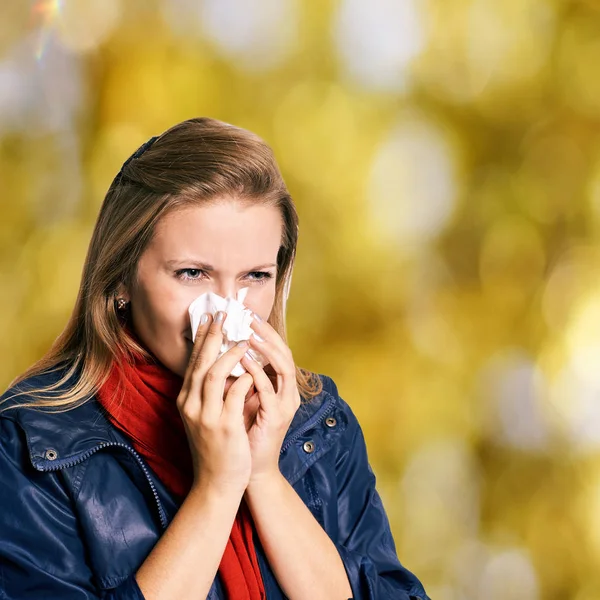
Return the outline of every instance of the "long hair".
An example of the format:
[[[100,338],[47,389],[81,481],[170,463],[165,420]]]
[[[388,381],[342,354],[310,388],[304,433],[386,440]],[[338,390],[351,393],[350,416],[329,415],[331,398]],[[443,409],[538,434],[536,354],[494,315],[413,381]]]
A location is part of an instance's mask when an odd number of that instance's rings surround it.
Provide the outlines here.
[[[45,355],[11,383],[11,387],[44,372],[63,370],[62,375],[53,384],[21,390],[9,398],[25,393],[29,398],[23,403],[11,403],[11,408],[24,405],[61,411],[76,407],[90,399],[106,381],[115,360],[133,360],[136,353],[150,359],[148,352],[128,335],[115,305],[115,293],[119,284],[130,285],[135,279],[139,259],[152,238],[157,224],[168,212],[187,206],[217,202],[224,197],[233,197],[242,202],[274,206],[280,210],[283,223],[283,234],[277,258],[276,292],[273,308],[268,321],[286,341],[285,310],[298,239],[298,215],[270,147],[258,136],[246,130],[213,119],[196,118],[179,123],[145,145],[127,160],[106,194],[97,219],[85,261],[79,290],[73,311],[65,328]],[[296,378],[301,397],[307,401],[322,390],[321,381],[315,374],[296,367]]]

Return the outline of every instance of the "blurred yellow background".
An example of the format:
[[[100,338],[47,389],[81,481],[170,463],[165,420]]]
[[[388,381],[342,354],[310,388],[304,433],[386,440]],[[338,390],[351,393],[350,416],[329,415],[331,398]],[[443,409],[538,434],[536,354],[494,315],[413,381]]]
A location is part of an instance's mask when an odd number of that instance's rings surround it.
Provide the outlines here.
[[[599,600],[600,592],[600,2],[596,0],[4,0],[0,4],[0,380],[3,388],[46,350],[64,326],[72,308],[91,231],[104,194],[123,161],[147,138],[190,116],[212,116],[255,131],[272,145],[301,215],[299,252],[288,309],[289,340],[298,365],[332,376],[361,421],[402,561],[421,578],[433,600]]]

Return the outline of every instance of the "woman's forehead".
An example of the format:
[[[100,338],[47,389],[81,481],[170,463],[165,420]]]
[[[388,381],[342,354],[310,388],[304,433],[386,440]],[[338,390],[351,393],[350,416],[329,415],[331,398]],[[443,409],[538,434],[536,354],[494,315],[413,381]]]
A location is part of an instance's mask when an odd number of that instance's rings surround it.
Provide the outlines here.
[[[165,215],[157,225],[151,246],[154,251],[169,256],[169,261],[181,258],[195,258],[210,263],[234,259],[258,260],[264,262],[272,259],[272,255],[277,253],[281,242],[283,225],[280,212],[276,207],[264,205],[244,205],[231,202],[220,204],[188,207]]]

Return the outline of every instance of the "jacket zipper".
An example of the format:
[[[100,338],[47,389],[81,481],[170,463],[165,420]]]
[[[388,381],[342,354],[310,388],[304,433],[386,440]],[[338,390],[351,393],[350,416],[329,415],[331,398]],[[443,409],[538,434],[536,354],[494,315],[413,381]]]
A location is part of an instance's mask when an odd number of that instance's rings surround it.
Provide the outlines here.
[[[167,521],[164,509],[161,502],[156,489],[149,472],[140,456],[135,449],[123,443],[117,442],[102,442],[93,448],[78,456],[74,459],[47,466],[48,465],[40,465],[39,468],[42,471],[57,471],[66,468],[72,467],[82,462],[87,459],[99,450],[109,447],[118,447],[125,448],[136,460],[136,462],[144,474],[149,484],[152,491],[159,514],[161,525],[164,531],[167,527]]]

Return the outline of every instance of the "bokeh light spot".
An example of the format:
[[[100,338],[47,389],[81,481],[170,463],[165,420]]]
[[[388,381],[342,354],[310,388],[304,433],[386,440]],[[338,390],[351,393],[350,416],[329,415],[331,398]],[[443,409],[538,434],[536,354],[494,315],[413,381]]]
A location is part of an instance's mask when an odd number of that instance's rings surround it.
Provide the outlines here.
[[[122,11],[121,0],[62,0],[55,16],[55,24],[58,37],[65,47],[76,52],[88,52],[95,49],[105,41],[118,24]]]
[[[410,251],[433,240],[448,224],[456,208],[459,186],[456,162],[456,150],[449,141],[444,131],[430,122],[420,119],[408,119],[396,125],[390,132],[377,151],[372,164],[367,193],[373,216],[377,224],[400,249]]]
[[[336,19],[334,33],[337,49],[344,70],[351,78],[367,88],[384,91],[401,91],[407,88],[409,77],[409,68],[412,62],[422,51],[426,41],[421,12],[422,8],[417,0],[372,0],[368,3],[358,0],[343,0]]]

